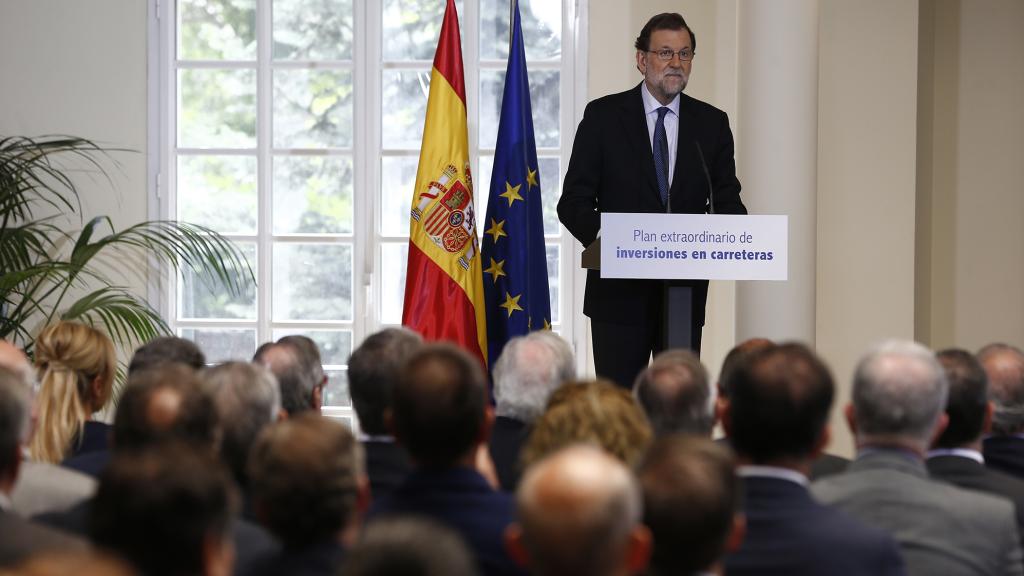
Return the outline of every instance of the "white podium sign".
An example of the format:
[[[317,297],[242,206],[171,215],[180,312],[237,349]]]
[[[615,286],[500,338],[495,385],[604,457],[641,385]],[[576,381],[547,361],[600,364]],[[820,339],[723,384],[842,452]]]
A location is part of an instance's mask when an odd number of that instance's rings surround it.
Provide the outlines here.
[[[783,281],[788,279],[788,216],[633,213],[603,213],[601,220],[601,278],[752,280],[768,280]]]

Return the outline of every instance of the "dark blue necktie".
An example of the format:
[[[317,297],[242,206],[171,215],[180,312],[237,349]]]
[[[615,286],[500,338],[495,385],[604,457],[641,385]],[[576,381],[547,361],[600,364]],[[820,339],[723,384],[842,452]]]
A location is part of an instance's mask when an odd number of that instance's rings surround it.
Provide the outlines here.
[[[668,171],[669,167],[669,154],[667,138],[664,123],[665,114],[671,110],[667,107],[661,107],[657,109],[658,116],[654,130],[653,145],[653,152],[656,177],[662,204],[667,205],[669,189]]]

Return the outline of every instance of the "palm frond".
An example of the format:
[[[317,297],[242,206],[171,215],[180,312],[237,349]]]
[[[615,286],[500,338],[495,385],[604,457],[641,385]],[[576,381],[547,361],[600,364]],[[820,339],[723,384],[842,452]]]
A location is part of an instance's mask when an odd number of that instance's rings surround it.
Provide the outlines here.
[[[82,321],[91,325],[101,325],[114,341],[139,343],[148,341],[162,334],[170,334],[170,329],[160,315],[146,303],[124,288],[107,286],[96,290],[80,298],[70,305],[61,315],[61,319]]]

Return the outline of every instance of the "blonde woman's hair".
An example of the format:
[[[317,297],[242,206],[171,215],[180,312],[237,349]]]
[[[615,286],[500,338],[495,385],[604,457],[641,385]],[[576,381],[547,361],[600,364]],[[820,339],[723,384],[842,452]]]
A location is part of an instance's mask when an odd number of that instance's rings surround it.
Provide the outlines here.
[[[72,449],[72,441],[81,438],[82,429],[95,408],[105,405],[110,397],[116,370],[116,358],[113,344],[107,334],[80,323],[62,321],[42,329],[35,343],[35,360],[40,386],[36,400],[38,415],[37,428],[29,447],[31,457],[36,461],[58,463],[64,459]],[[92,383],[98,378],[100,383],[98,394],[94,394]]]

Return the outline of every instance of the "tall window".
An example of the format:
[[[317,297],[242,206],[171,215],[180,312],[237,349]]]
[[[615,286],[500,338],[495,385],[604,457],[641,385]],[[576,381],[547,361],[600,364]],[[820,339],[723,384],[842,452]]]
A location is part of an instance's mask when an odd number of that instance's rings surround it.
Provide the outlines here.
[[[345,364],[352,349],[369,333],[401,322],[410,209],[429,87],[430,71],[446,0],[176,0],[160,8],[163,103],[161,117],[160,207],[164,216],[206,225],[234,239],[248,255],[259,286],[238,297],[212,291],[187,272],[169,287],[166,309],[176,332],[201,344],[211,362],[250,358],[258,344],[288,334],[307,334],[319,344],[330,380],[324,399],[328,412],[350,418]],[[562,254],[572,254],[572,239],[560,229],[554,209],[571,143],[574,64],[572,54],[576,1],[520,0],[530,77],[542,189],[554,328],[571,338],[572,323],[563,323],[573,270]],[[477,175],[477,214],[485,214],[508,47],[509,0],[458,0],[463,45],[471,147]]]

